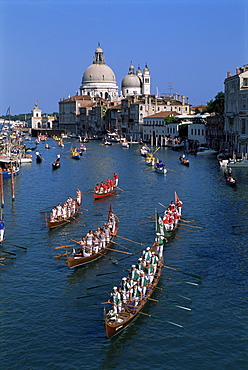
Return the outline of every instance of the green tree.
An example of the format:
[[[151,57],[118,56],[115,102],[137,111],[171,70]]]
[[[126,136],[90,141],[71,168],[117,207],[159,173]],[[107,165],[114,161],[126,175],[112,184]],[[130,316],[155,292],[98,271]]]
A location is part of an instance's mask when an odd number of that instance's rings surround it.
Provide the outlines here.
[[[225,94],[222,92],[220,92],[215,96],[216,97],[208,102],[207,101],[207,106],[204,110],[204,114],[205,112],[210,113],[215,113],[219,114],[223,112],[224,110],[224,106]]]

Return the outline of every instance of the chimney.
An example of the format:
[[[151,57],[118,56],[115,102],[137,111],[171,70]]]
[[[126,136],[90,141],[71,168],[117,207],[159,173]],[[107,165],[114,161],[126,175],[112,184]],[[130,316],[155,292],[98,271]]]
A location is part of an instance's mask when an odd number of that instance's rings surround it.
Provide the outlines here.
[[[182,105],[186,104],[185,103],[185,96],[182,95]]]
[[[227,72],[227,78],[231,77],[231,73],[229,72]]]
[[[240,74],[240,69],[238,68],[236,68],[236,73],[237,75]]]

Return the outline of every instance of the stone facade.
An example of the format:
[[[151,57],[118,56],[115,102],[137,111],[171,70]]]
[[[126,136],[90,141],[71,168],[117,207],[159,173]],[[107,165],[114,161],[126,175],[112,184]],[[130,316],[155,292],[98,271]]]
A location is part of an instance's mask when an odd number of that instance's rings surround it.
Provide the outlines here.
[[[225,86],[225,112],[224,135],[224,143],[225,147],[229,152],[244,153],[248,153],[248,65],[236,69],[236,73],[233,77],[229,71],[227,77],[224,82]]]

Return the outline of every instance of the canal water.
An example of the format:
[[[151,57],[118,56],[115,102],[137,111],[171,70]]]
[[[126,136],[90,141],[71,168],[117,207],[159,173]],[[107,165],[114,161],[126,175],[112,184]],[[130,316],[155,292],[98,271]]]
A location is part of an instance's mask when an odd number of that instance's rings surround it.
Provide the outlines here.
[[[25,247],[26,250],[5,244],[0,248],[17,254],[15,259],[0,260],[5,265],[0,267],[0,369],[15,369],[139,369],[248,369],[247,308],[248,284],[247,269],[248,203],[248,169],[233,169],[233,174],[237,181],[237,188],[230,188],[225,182],[215,156],[189,156],[190,166],[186,167],[178,163],[179,153],[163,147],[157,153],[158,158],[164,160],[169,170],[164,177],[149,169],[138,152],[139,144],[132,144],[128,150],[116,144],[105,148],[97,141],[86,144],[89,149],[79,161],[69,158],[70,145],[77,145],[76,141],[66,139],[64,149],[59,148],[55,142],[49,139],[50,149],[45,149],[45,144],[39,144],[39,150],[44,158],[43,162],[23,165],[15,181],[15,200],[12,205],[10,180],[4,179],[5,200],[4,213],[6,224],[5,240],[10,243]],[[155,233],[153,219],[148,217],[164,210],[160,203],[166,206],[173,200],[175,190],[183,203],[183,219],[192,222],[182,222],[174,237],[167,245],[164,253],[165,265],[188,273],[202,276],[202,280],[164,267],[163,276],[170,279],[162,279],[153,298],[157,300],[148,303],[144,312],[152,316],[141,315],[120,335],[111,339],[106,338],[103,323],[103,305],[98,304],[107,301],[113,285],[118,284],[132,264],[136,262],[138,254],[129,256],[122,253],[110,251],[107,256],[86,267],[69,270],[64,257],[54,258],[65,251],[54,247],[73,244],[72,239],[79,240],[88,230],[102,225],[106,221],[110,204],[120,221],[118,242],[135,253],[145,247],[122,238],[129,239],[148,246],[153,243]],[[83,191],[82,212],[76,220],[57,230],[47,230],[45,223],[45,212],[69,196],[74,197],[76,188]],[[94,185],[112,176],[114,172],[119,174],[119,189],[114,196],[94,202],[92,190]],[[53,172],[51,162],[61,153],[61,167]],[[173,306],[191,307],[190,311]],[[165,321],[183,325],[178,327]],[[115,248],[128,251],[115,244]],[[83,296],[88,298],[76,299]]]

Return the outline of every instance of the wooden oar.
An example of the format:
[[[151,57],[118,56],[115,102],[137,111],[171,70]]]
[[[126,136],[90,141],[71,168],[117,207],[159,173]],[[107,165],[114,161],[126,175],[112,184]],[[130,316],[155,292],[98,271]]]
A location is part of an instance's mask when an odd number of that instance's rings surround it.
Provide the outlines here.
[[[133,253],[122,251],[114,249],[107,247],[103,248],[106,249],[118,252],[126,254],[133,255]]]
[[[178,296],[187,300],[191,301],[191,298],[186,297],[181,295],[174,292],[172,292],[166,289],[156,286],[155,288],[160,289],[158,290],[162,290],[171,294],[174,295]]]
[[[154,318],[161,321],[166,322],[168,323],[182,328],[183,326],[170,321],[165,320],[160,318],[153,315],[148,314],[141,311],[139,311],[139,314],[142,314],[146,316]]]
[[[67,255],[68,253],[67,252],[56,256],[53,256],[53,258],[57,258]]]
[[[180,222],[181,221],[185,222],[190,223],[194,222],[194,220],[187,220],[180,218]]]
[[[200,232],[200,230],[193,230],[181,227],[182,226],[178,226],[178,228],[185,230],[187,230],[193,232]],[[185,224],[185,226],[186,226],[186,225]]]
[[[53,248],[56,249],[67,248],[75,246],[75,244],[73,245],[67,245],[55,247]]]
[[[133,250],[126,247],[114,241],[112,241],[110,242],[118,245],[123,248],[128,250],[133,251]]]
[[[108,284],[104,284],[100,285],[87,288],[86,289],[88,290],[93,289],[104,286],[109,286],[109,282]]]
[[[186,281],[183,281],[179,280],[166,277],[161,276],[161,278],[169,280],[174,281],[185,283],[192,285],[198,286],[199,284],[198,283],[194,283]]]
[[[124,193],[124,190],[118,187],[116,187],[117,189],[123,191]]]
[[[203,279],[201,278],[203,277],[195,274],[185,272],[181,270],[178,270],[178,269],[167,266],[164,265],[164,267],[169,269],[174,270],[178,272],[180,272],[184,274],[189,275],[193,277],[195,277],[199,279]]]
[[[15,255],[16,257],[16,253],[10,252],[0,249],[1,254],[3,252],[11,255]]]
[[[150,169],[154,169],[152,167],[148,167],[145,169],[143,170],[146,171]]]
[[[10,257],[2,255],[0,255],[0,258],[13,259],[11,260],[16,259],[14,257]]]
[[[90,193],[95,191],[93,190],[87,190],[89,191],[85,191],[85,193]]]
[[[111,292],[102,292],[100,293],[99,293],[88,295],[78,297],[75,299],[82,299],[92,297],[98,296],[99,295],[103,295],[104,294],[105,295]]]
[[[184,309],[190,311],[191,311],[191,308],[189,308],[182,306],[177,305],[167,302],[154,299],[150,298],[147,299],[153,301],[154,301],[162,303],[173,306],[179,308]]]
[[[4,241],[1,242],[3,243],[14,246],[18,248],[24,249],[27,250],[27,249],[28,248],[17,245]]]
[[[141,245],[145,245],[145,244],[134,241],[127,238],[125,238],[119,235],[117,235],[115,236],[131,242]]]
[[[184,226],[196,228],[203,229],[203,227],[191,225],[184,224],[186,225],[182,225]]]
[[[161,148],[159,147],[151,154],[153,155]]]
[[[83,210],[87,211],[92,212],[100,216],[103,216],[103,214],[99,213],[97,213],[94,211],[88,209],[80,208]]]

